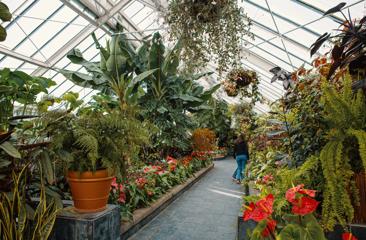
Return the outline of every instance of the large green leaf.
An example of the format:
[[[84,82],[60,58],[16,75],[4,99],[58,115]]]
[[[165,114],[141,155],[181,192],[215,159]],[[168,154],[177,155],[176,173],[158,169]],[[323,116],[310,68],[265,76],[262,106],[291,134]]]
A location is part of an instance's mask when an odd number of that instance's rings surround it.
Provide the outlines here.
[[[0,2],[0,19],[5,22],[6,21],[10,21],[12,17],[12,13],[11,15],[9,8],[4,3]]]
[[[197,80],[201,78],[201,77],[208,76],[214,73],[212,72],[206,72],[202,73],[196,74],[192,76],[192,80]]]
[[[283,228],[278,237],[279,240],[298,240],[302,239],[301,236],[301,229],[299,225],[295,224],[288,224]]]
[[[5,41],[5,40],[7,36],[7,32],[6,32],[5,28],[3,28],[0,24],[0,43],[1,41]]]
[[[171,98],[176,99],[180,99],[184,101],[191,102],[195,102],[202,103],[203,101],[202,99],[186,94],[182,94],[184,95],[174,96]]]
[[[0,148],[4,150],[6,153],[15,158],[21,158],[21,154],[20,153],[10,142],[6,141],[1,144],[0,143]]]
[[[67,54],[67,58],[73,63],[76,64],[80,64],[84,62],[86,62],[86,61],[83,56],[81,51],[78,49],[73,49]]]
[[[182,42],[183,41],[179,40],[178,41],[174,47],[168,51],[167,55],[166,56],[162,65],[162,72],[167,76],[172,75],[176,75],[180,60],[180,52],[182,48]]]
[[[104,86],[107,82],[107,80],[106,82],[102,76],[97,83],[95,80],[97,79],[92,75],[76,72],[63,69],[61,70],[59,70],[66,78],[70,80],[77,85],[84,87],[92,88],[95,89],[100,90],[103,84]]]
[[[5,159],[0,159],[0,168],[6,167],[10,165],[11,163],[12,162]]]
[[[50,159],[49,155],[46,151],[42,151],[39,156],[39,160],[42,168],[43,169],[43,173],[46,177],[48,183],[51,184],[55,181],[54,176],[55,176],[53,167],[51,159]]]
[[[149,56],[149,69],[154,69],[159,68],[159,71],[155,72],[154,75],[158,83],[155,84],[155,87],[158,87],[164,79],[162,70],[161,68],[164,61],[164,58],[165,46],[163,45],[161,36],[158,32],[153,35],[152,41],[152,45],[150,49]]]
[[[202,94],[200,98],[205,101],[207,101],[211,98],[213,93],[217,91],[220,87],[222,85],[218,84],[214,86],[210,89],[206,91]]]
[[[153,70],[149,70],[142,73],[133,78],[134,79],[130,82],[129,87],[135,87],[135,85],[139,83],[145,79],[158,70],[159,69],[151,69]]]

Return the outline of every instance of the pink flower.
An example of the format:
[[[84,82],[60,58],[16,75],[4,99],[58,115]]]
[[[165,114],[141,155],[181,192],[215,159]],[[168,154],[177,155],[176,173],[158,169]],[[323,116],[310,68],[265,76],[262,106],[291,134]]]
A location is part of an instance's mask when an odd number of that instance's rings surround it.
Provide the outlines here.
[[[135,180],[135,181],[138,187],[138,188],[142,189],[145,185],[147,182],[148,181],[144,178],[142,177]]]
[[[117,201],[120,203],[123,203],[123,205],[126,201],[126,196],[125,192],[120,192],[119,197]]]

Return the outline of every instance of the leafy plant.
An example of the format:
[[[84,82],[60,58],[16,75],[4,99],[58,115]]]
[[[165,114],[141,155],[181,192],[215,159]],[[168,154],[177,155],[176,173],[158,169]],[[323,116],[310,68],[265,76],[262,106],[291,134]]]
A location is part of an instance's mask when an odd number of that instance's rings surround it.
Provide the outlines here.
[[[311,56],[315,54],[325,41],[334,41],[335,43],[330,53],[332,61],[327,78],[330,79],[338,69],[342,69],[349,67],[350,74],[357,74],[359,70],[363,70],[366,66],[366,59],[365,55],[366,43],[366,16],[359,20],[353,20],[348,10],[348,17],[343,13],[342,8],[347,4],[343,2],[325,12],[324,15],[332,14],[337,12],[341,13],[346,20],[345,22],[340,25],[341,29],[338,29],[338,33],[332,36],[330,33],[325,33],[316,40],[311,47]]]
[[[70,169],[74,171],[94,171],[101,168],[107,168],[111,174],[115,174],[119,177],[126,178],[126,173],[129,163],[137,158],[141,146],[149,142],[149,134],[148,130],[152,128],[136,119],[121,115],[119,111],[111,111],[109,112],[89,112],[77,117],[69,113],[52,113],[58,122],[53,121],[45,128],[52,138],[52,142],[51,146],[56,155],[64,164],[66,169]],[[63,131],[63,129],[68,129],[68,131]]]
[[[0,1],[0,18],[2,22],[6,22],[11,20],[12,16],[9,9],[6,4],[5,4]],[[0,25],[0,41],[5,41],[7,35],[6,30],[5,28]]]
[[[19,105],[22,110],[20,115],[25,115],[28,105],[36,104],[36,98],[38,94],[43,93],[48,93],[48,88],[55,85],[56,83],[49,79],[42,77],[37,77],[31,76],[23,72],[19,71],[11,71],[7,68],[5,68],[0,70],[0,109],[1,113],[0,120],[0,132],[6,131],[9,126],[9,118],[13,116],[15,105]]]
[[[156,72],[156,69],[151,69],[134,76],[136,68],[137,54],[125,37],[125,35],[119,35],[113,36],[111,40],[107,41],[107,45],[104,49],[99,43],[93,35],[97,48],[100,50],[101,62],[90,62],[84,59],[81,52],[79,50],[75,49],[69,52],[67,56],[71,61],[72,63],[82,65],[87,70],[88,74],[66,70],[60,70],[63,74],[66,77],[76,84],[85,87],[89,87],[103,92],[108,94],[112,93],[117,96],[121,110],[126,111],[128,105],[135,105],[137,101],[144,93],[141,87],[139,87],[139,82]]]
[[[192,141],[193,149],[197,151],[211,151],[215,149],[216,147],[216,138],[215,134],[212,130],[205,128],[201,129],[197,129],[193,131],[192,136]]]
[[[188,69],[198,69],[213,60],[218,64],[218,69],[220,73],[225,71],[239,62],[238,56],[241,50],[243,36],[254,37],[250,32],[251,21],[238,4],[237,0],[219,0],[215,1],[207,0],[200,0],[196,1],[190,0],[175,0],[170,2],[164,18],[170,27],[169,31],[171,40],[181,39],[183,47],[182,49],[183,53],[182,58]]]
[[[13,182],[14,182],[11,193],[4,192],[0,193],[0,234],[4,240],[12,240],[31,239],[29,240],[47,239],[50,235],[54,225],[59,208],[58,207],[55,200],[51,199],[52,200],[47,199],[45,192],[45,186],[41,180],[39,202],[33,215],[28,215],[26,203],[26,184],[27,174],[26,174],[28,166],[25,166],[18,175],[13,172]]]
[[[255,104],[256,102],[261,100],[261,95],[258,88],[259,83],[259,79],[256,72],[242,68],[235,68],[230,71],[227,75],[225,80],[223,81],[223,85],[225,90],[228,95],[234,97],[240,94],[240,98],[251,98],[251,104]]]
[[[209,108],[200,111],[193,114],[194,119],[197,124],[198,128],[206,128],[210,129],[214,131],[218,139],[218,146],[222,147],[226,147],[230,145],[229,141],[233,136],[233,132],[231,128],[230,129],[231,123],[231,115],[228,105],[225,101],[212,98],[208,103]]]
[[[328,141],[321,151],[320,156],[320,160],[325,180],[323,192],[324,197],[322,211],[323,223],[327,229],[332,229],[335,224],[338,223],[344,226],[353,219],[353,213],[352,198],[357,205],[358,203],[358,192],[353,179],[354,172],[358,172],[366,168],[366,160],[365,147],[366,133],[364,130],[366,126],[366,119],[364,113],[366,109],[365,99],[363,93],[359,91],[354,97],[351,89],[350,76],[346,80],[342,93],[338,93],[334,88],[328,84],[323,85],[324,93],[322,100],[324,104],[325,118],[329,126],[329,130],[327,134]],[[355,141],[358,140],[358,145]],[[347,142],[352,144],[346,144]]]
[[[142,111],[144,119],[148,119],[160,129],[154,137],[153,142],[155,142],[154,148],[162,150],[163,155],[168,155],[173,148],[186,149],[190,146],[188,132],[194,125],[187,112],[196,112],[206,107],[206,103],[211,99],[213,93],[221,86],[217,85],[206,91],[195,81],[202,77],[212,73],[205,73],[194,75],[189,75],[179,74],[181,42],[179,40],[175,46],[170,49],[166,49],[162,41],[162,36],[158,33],[154,33],[150,46],[145,43],[138,51],[139,58],[141,63],[139,68],[141,72],[151,69],[159,69],[143,81],[143,85],[146,89],[146,93],[139,101]]]
[[[288,213],[278,216],[278,213],[274,212],[273,207],[275,200],[273,195],[269,194],[255,203],[251,202],[248,206],[245,206],[245,210],[243,214],[244,221],[251,219],[259,223],[257,225],[250,235],[250,240],[274,239],[284,239],[304,240],[308,239],[321,240],[325,240],[324,232],[313,214],[318,205],[317,201],[312,198],[316,196],[314,190],[303,189],[303,184],[286,190],[286,201],[292,205],[291,214]],[[277,222],[274,217],[281,217],[277,220],[282,222],[283,227],[278,227]],[[279,231],[275,231],[277,227]]]

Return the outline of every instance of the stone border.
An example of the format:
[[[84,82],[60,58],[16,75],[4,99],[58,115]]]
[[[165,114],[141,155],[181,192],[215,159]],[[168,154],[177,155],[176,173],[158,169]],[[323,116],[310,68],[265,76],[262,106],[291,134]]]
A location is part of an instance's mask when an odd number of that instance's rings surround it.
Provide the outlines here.
[[[193,177],[190,178],[184,183],[176,186],[171,189],[156,201],[152,203],[149,207],[138,209],[134,211],[132,221],[128,222],[122,222],[121,227],[121,240],[126,240],[154,218],[156,216],[183,193],[187,190],[210,171],[214,168],[214,164],[211,165],[193,174]]]

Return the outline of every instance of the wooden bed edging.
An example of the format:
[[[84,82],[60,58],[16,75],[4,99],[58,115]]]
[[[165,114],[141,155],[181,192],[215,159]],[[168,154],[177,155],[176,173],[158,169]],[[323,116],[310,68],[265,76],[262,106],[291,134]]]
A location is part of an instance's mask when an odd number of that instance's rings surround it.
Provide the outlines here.
[[[193,177],[189,178],[186,182],[176,186],[171,189],[155,202],[154,202],[149,206],[145,208],[138,209],[134,211],[132,221],[128,222],[123,221],[121,225],[121,240],[126,240],[140,229],[149,222],[172,202],[176,199],[183,193],[187,190],[211,170],[214,168],[214,164],[211,165],[195,173],[194,173]]]

